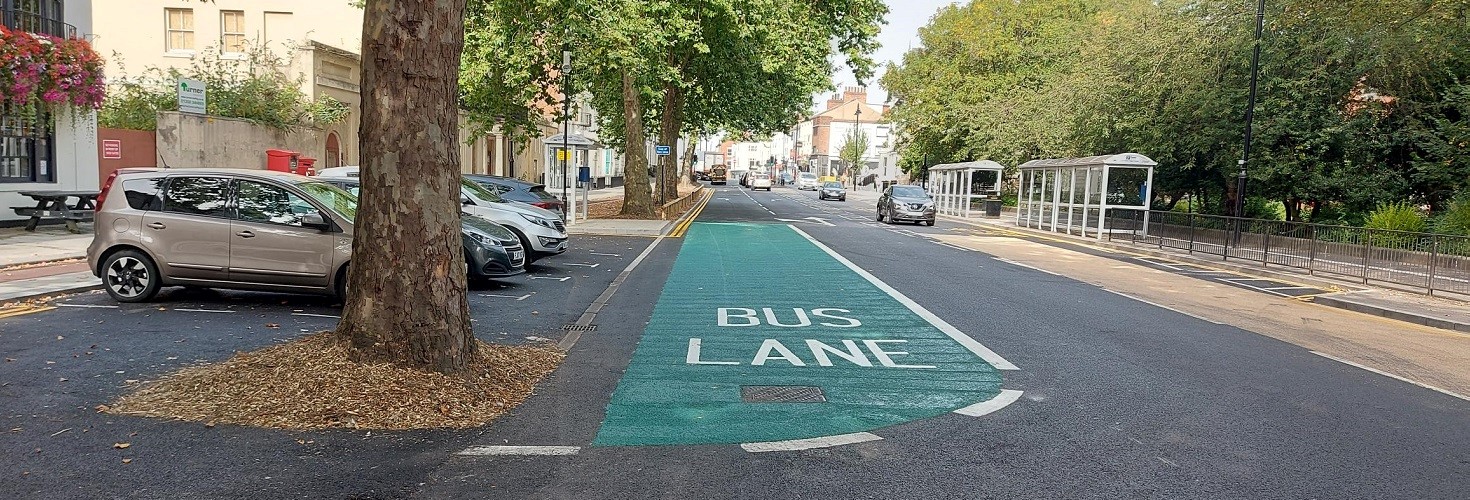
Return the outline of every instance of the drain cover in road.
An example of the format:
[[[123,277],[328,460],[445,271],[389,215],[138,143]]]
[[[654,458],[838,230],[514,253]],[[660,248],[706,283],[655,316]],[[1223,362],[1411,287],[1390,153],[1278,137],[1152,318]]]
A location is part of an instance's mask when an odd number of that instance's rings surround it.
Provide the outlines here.
[[[1014,367],[912,302],[854,270],[793,228],[783,225],[697,223],[689,231],[670,276],[626,372],[613,395],[594,444],[599,446],[740,443],[810,438],[865,431],[943,414],[993,397],[1000,392],[1001,376],[997,366]]]

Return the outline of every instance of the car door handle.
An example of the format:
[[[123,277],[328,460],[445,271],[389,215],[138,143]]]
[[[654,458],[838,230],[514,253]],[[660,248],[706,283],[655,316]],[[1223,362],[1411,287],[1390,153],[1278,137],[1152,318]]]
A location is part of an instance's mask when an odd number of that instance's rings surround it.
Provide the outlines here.
[[[166,225],[160,222],[153,222],[148,224],[148,228],[149,227],[153,229],[165,229]]]
[[[252,231],[246,230],[235,233],[239,236],[245,238],[252,238],[256,236]]]

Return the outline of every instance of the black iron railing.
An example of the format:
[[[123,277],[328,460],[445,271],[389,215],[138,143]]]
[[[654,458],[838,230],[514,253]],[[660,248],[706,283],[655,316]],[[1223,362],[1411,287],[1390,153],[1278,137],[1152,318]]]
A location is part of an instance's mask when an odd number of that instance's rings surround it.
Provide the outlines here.
[[[1470,237],[1440,234],[1397,231],[1159,211],[1149,211],[1145,220],[1143,211],[1114,210],[1109,214],[1107,238],[1220,256],[1225,260],[1237,259],[1306,270],[1310,273],[1325,273],[1351,277],[1366,283],[1373,281],[1403,285],[1432,295],[1439,290],[1470,295]]]
[[[62,21],[63,11],[62,2],[53,0],[0,0],[0,21],[6,27],[10,29],[50,35],[66,38],[71,38],[77,35],[76,27]]]

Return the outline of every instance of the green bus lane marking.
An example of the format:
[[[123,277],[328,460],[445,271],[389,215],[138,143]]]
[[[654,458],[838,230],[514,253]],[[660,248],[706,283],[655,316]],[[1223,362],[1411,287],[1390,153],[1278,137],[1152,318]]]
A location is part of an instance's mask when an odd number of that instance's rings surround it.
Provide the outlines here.
[[[726,444],[794,440],[861,432],[939,415],[996,397],[1001,391],[1001,371],[1016,367],[794,227],[768,224],[696,223],[691,226],[648,325],[610,402],[594,446]],[[775,394],[767,401],[750,395]]]

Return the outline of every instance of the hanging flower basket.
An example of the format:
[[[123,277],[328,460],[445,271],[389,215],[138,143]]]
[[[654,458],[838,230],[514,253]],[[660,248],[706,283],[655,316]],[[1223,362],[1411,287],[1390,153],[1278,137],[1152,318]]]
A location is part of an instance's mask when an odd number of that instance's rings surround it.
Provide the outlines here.
[[[64,106],[79,110],[95,110],[101,108],[105,97],[104,62],[87,41],[77,38],[64,38],[13,30],[0,26],[0,106],[36,113],[53,112]]]

